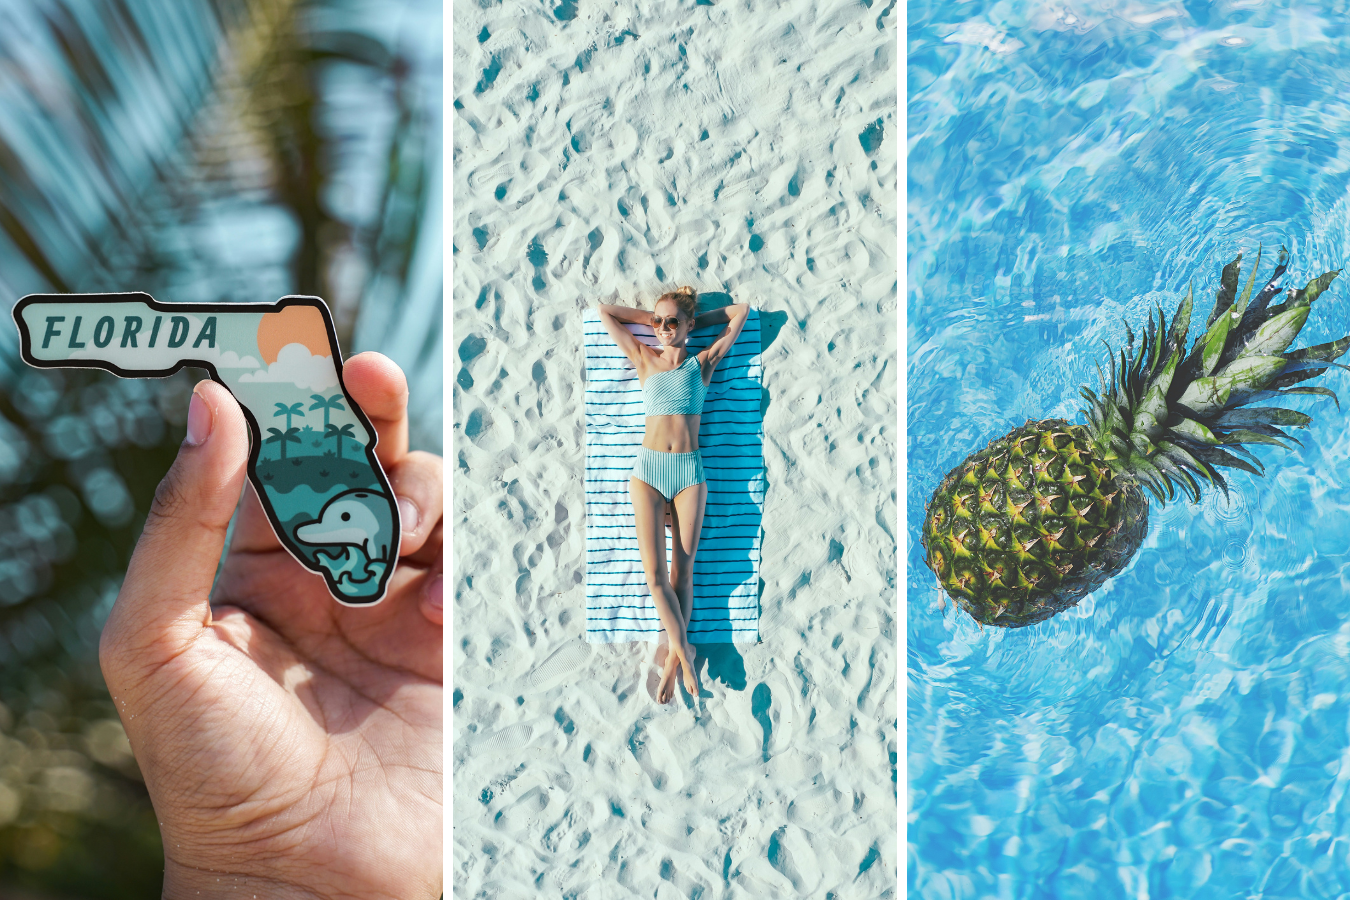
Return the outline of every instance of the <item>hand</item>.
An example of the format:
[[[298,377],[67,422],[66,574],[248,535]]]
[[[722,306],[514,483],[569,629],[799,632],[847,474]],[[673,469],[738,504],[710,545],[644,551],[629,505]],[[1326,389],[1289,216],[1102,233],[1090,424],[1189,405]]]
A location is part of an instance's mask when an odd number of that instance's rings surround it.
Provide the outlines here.
[[[225,388],[205,380],[196,387],[189,414],[188,438],[159,489],[100,644],[100,663],[159,817],[166,858],[164,897],[369,898],[438,898],[443,886],[442,839],[442,459],[407,449],[406,380],[392,360],[367,352],[344,365],[344,382],[380,434],[376,451],[405,513],[399,563],[384,599],[374,607],[344,608],[331,598],[322,578],[305,570],[281,547],[250,486],[214,596],[212,586],[228,525],[243,486],[248,449],[247,427],[240,407]]]
[[[730,304],[730,305],[707,311],[699,314],[695,317],[692,329],[702,328],[722,324],[729,324],[734,316],[747,314],[749,309],[748,304]]]

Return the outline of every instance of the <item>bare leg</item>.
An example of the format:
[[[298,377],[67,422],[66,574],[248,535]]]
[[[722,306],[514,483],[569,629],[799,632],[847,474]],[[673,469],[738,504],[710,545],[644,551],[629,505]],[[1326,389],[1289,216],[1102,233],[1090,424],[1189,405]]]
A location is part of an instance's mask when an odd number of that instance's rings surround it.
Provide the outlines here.
[[[687,631],[692,612],[693,600],[692,581],[694,557],[697,550],[706,503],[707,489],[706,482],[688,487],[675,496],[671,504],[672,527],[671,582],[679,602],[682,623]],[[692,696],[699,696],[699,687],[693,665],[696,649],[689,643],[683,671],[684,683]],[[667,658],[666,669],[673,673],[672,655]]]
[[[669,701],[673,696],[676,673],[680,671],[679,656],[669,651],[669,647],[658,648],[655,662],[661,669],[657,690],[657,696],[660,702],[664,703]],[[690,656],[691,662],[696,652],[690,643]],[[662,648],[666,651],[663,656]]]
[[[682,661],[686,659],[689,651],[685,633],[685,621],[681,614],[680,601],[671,585],[666,562],[664,524],[665,499],[660,492],[638,479],[632,477],[629,482],[639,548],[649,589],[659,617],[669,639],[669,657]],[[665,703],[671,699],[670,684],[665,684],[658,692],[658,702]]]
[[[655,663],[661,670],[658,688],[658,696],[666,696],[673,695],[673,690],[669,687],[680,669],[677,656],[663,651],[667,648],[659,647],[655,655]],[[680,602],[681,617],[687,631],[692,605],[690,593],[681,594],[678,580],[676,576],[677,568],[672,564],[672,586],[675,590]],[[674,535],[678,533],[673,521],[673,507],[668,503],[665,510],[664,526]],[[696,649],[690,644],[691,653],[696,657]]]
[[[657,688],[657,696],[662,703],[667,702],[674,694],[673,686],[675,675],[679,670],[678,657],[670,652],[668,645],[659,645],[654,656],[654,662],[661,671]],[[665,507],[664,522],[665,528],[672,531],[672,509],[668,502]],[[687,631],[689,616],[682,608],[684,599],[680,598],[681,606],[681,618]],[[676,587],[672,580],[672,588]]]

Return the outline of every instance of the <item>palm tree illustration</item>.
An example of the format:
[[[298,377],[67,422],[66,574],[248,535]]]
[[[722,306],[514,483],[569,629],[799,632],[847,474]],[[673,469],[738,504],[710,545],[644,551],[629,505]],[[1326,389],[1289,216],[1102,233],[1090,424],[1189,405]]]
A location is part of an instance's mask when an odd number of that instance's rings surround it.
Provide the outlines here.
[[[300,443],[300,439],[298,436],[299,428],[290,427],[284,433],[276,428],[268,428],[268,432],[271,436],[265,439],[263,443],[280,443],[280,455],[282,460],[286,460],[286,444],[289,442]]]
[[[289,405],[279,402],[275,402],[277,409],[273,417],[286,416],[286,434],[289,435],[294,431],[298,433],[298,429],[292,429],[292,416],[305,417],[302,401]],[[290,438],[281,441],[281,459],[286,459],[285,447]],[[294,438],[294,442],[300,443],[298,436]]]
[[[342,441],[343,436],[355,439],[352,423],[344,425],[340,428],[330,424],[325,428],[325,436],[335,438],[337,442],[337,458],[341,461]]]
[[[303,402],[297,402],[289,406],[280,402],[276,402],[277,411],[274,413],[274,417],[286,416],[286,427],[288,431],[290,430],[293,416],[305,417],[305,413],[303,410]]]
[[[310,411],[321,409],[323,410],[325,432],[329,425],[329,416],[330,410],[341,410],[345,411],[345,407],[341,402],[343,395],[339,393],[325,398],[318,393],[310,395],[315,402],[309,408]]]

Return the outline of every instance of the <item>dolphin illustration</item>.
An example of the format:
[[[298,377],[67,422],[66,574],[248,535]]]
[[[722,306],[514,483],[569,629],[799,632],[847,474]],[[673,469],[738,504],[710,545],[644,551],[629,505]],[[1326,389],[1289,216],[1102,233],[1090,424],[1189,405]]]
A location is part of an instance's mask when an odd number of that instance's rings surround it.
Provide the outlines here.
[[[347,545],[360,547],[370,561],[387,561],[392,525],[389,520],[391,506],[388,496],[368,490],[351,490],[336,495],[325,504],[318,520],[302,525],[295,530],[296,538],[303,543],[317,545]]]

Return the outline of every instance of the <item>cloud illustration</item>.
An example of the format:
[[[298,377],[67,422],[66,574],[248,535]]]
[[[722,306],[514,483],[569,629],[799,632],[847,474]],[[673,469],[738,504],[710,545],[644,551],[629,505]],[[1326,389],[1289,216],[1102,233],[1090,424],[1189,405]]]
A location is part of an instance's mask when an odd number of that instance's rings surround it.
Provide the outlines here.
[[[306,390],[323,391],[338,384],[337,372],[331,356],[312,355],[308,347],[299,343],[293,343],[282,347],[275,362],[268,367],[239,376],[240,382],[274,382],[289,383]]]
[[[257,369],[260,365],[259,361],[251,356],[240,357],[235,351],[222,351],[212,360],[217,368],[232,369]]]

